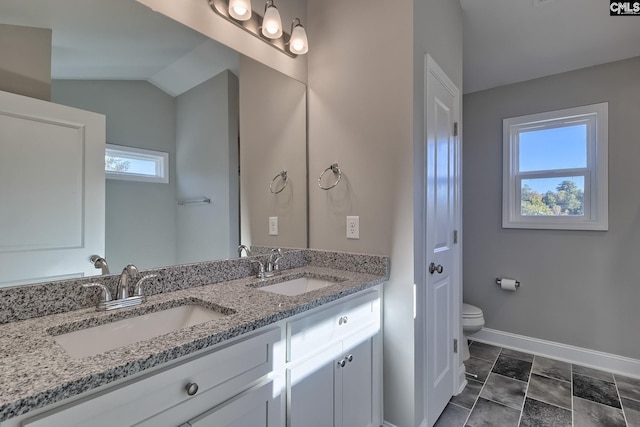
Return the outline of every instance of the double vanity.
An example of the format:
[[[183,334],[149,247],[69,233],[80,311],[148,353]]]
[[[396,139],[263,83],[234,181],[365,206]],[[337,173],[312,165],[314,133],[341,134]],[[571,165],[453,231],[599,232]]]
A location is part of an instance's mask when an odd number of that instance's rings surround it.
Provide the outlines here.
[[[100,296],[97,290],[83,288],[86,279],[0,290],[0,355],[0,427],[109,426],[252,426],[356,427],[381,424],[381,325],[382,283],[389,278],[389,258],[383,257],[308,250],[285,251],[278,274],[268,278],[256,278],[254,257],[151,270],[144,273],[158,275],[145,285],[146,303],[110,311],[96,311],[95,306]],[[113,289],[117,276],[104,276],[98,280]],[[65,290],[70,293],[66,302],[59,300]]]

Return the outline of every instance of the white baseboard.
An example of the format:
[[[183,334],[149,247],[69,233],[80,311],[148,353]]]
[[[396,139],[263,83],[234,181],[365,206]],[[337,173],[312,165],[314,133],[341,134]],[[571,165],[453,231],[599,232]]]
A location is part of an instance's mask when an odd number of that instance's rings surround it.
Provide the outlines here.
[[[640,378],[640,360],[555,342],[524,336],[487,328],[483,328],[482,330],[470,336],[471,340],[530,353],[559,360],[636,378]]]
[[[459,390],[455,391],[455,396],[459,394],[463,391],[467,384],[466,375],[465,376],[466,371],[466,367],[462,361],[460,361],[460,365],[457,372],[458,372],[458,378],[456,384],[458,385],[458,389]]]

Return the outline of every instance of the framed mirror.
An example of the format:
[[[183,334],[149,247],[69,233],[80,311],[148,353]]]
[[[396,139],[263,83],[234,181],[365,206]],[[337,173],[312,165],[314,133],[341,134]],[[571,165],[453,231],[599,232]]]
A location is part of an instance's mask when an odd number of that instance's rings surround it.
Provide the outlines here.
[[[110,168],[134,167],[139,159],[157,155],[166,159],[167,182],[130,179],[105,179],[105,252],[97,254],[106,258],[112,273],[118,273],[126,264],[133,263],[142,269],[236,257],[238,244],[279,247],[307,247],[306,98],[305,85],[200,34],[132,0],[34,1],[4,0],[0,6],[0,24],[52,29],[51,82],[51,102],[106,115],[106,142],[119,154],[106,158]],[[26,264],[24,277],[3,277],[0,270],[0,287],[54,280],[41,275],[33,276]],[[0,227],[14,227],[10,221],[0,218]],[[12,191],[20,191],[20,181],[11,182]],[[278,225],[276,232],[269,228],[275,217]],[[0,258],[4,255],[0,236]]]

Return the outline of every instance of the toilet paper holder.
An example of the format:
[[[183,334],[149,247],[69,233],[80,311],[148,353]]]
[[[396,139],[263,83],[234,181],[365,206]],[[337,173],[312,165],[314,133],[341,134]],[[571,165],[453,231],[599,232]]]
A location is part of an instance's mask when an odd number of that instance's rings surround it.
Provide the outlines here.
[[[502,284],[502,278],[496,278],[496,284],[499,286],[503,285]],[[519,288],[520,286],[520,281],[517,281],[516,279],[515,284],[516,288]]]

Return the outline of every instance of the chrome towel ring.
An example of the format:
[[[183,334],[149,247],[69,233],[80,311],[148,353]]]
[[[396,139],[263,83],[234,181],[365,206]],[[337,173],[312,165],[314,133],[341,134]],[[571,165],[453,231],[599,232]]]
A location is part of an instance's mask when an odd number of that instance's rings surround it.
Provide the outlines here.
[[[286,170],[283,170],[274,177],[269,185],[270,191],[273,194],[277,194],[283,191],[286,187],[288,183],[288,175]],[[274,191],[274,187],[273,189],[274,184],[278,178],[281,178],[284,184],[282,186],[279,190]]]
[[[331,164],[328,168],[323,171],[318,179],[318,184],[321,189],[325,190],[329,190],[337,186],[341,179],[342,175],[341,171],[337,163]],[[321,181],[324,174],[330,170],[337,176],[337,177],[336,181],[331,185],[326,187],[322,186]]]

